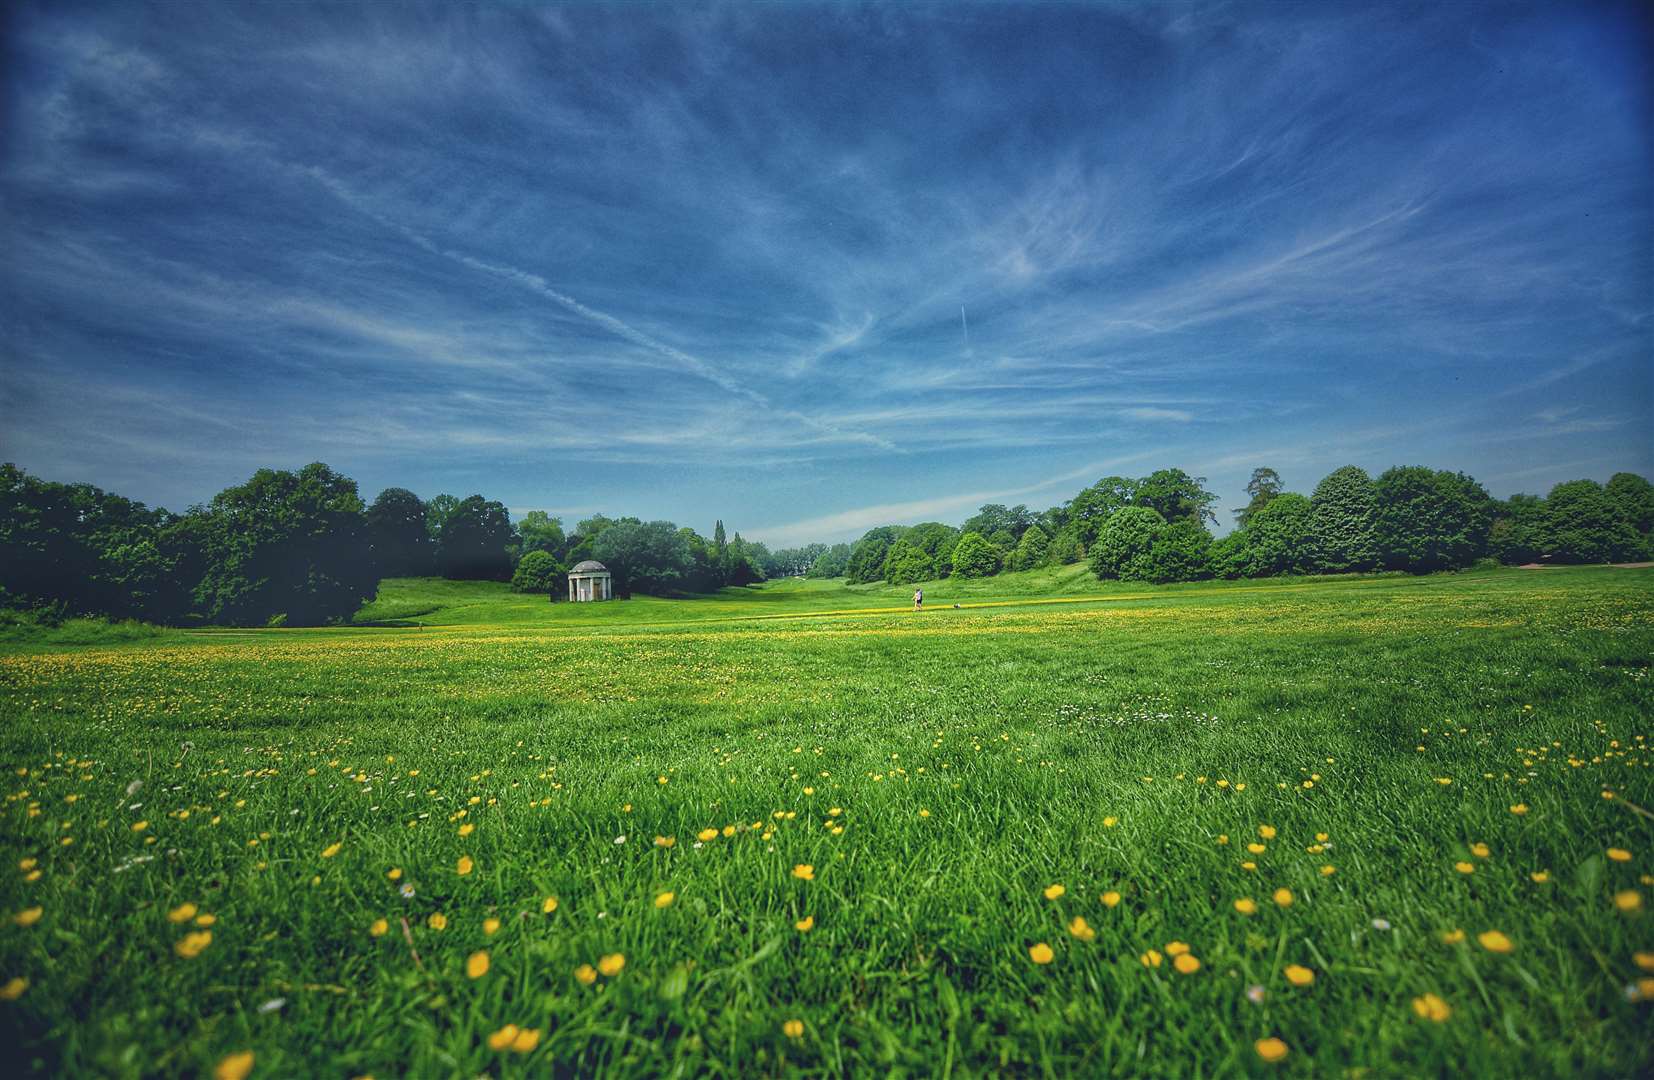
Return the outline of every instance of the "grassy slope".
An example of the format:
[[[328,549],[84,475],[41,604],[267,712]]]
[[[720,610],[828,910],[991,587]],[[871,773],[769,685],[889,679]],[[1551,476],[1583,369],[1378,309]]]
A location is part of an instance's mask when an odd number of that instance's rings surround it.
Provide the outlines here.
[[[1654,952],[1654,918],[1615,910],[1614,893],[1648,888],[1654,829],[1626,804],[1654,805],[1647,740],[1654,709],[1654,573],[1584,569],[1151,589],[1099,585],[1049,572],[926,590],[932,605],[1094,594],[1088,603],[899,612],[911,591],[793,582],[701,600],[554,606],[486,586],[390,581],[370,615],[427,606],[428,628],[194,633],[152,644],[0,656],[0,761],[15,769],[0,838],[11,867],[38,858],[42,877],[0,876],[5,911],[41,905],[41,921],[0,934],[0,978],[29,977],[28,993],[0,1010],[0,1040],[63,1072],[182,1072],[248,1046],[268,1073],[469,1074],[560,1066],[613,1073],[843,1071],[1243,1074],[1261,1070],[1253,1040],[1280,1035],[1288,1073],[1628,1075],[1651,1067],[1648,1004],[1627,1001],[1635,951]],[[180,959],[166,911],[188,900],[219,916],[210,947]],[[492,1051],[484,1038],[507,1022],[544,1032],[532,1057]],[[1137,957],[1186,942],[1203,966],[1188,976]],[[573,971],[611,952],[627,956],[622,974],[584,987]],[[1444,1025],[1418,1019],[1409,1003],[1429,991],[1454,1008]],[[1514,940],[1506,956],[1476,944],[1492,928]],[[490,973],[467,979],[466,956],[487,949]],[[1317,972],[1312,987],[1287,985],[1289,962]],[[1056,960],[1036,966],[1026,950],[1044,941]],[[1065,929],[1078,915],[1096,932],[1085,942]],[[699,830],[733,828],[698,847]]]

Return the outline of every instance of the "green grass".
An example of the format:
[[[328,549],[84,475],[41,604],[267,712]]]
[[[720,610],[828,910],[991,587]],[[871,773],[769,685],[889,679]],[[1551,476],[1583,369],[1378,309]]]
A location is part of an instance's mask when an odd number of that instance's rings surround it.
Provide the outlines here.
[[[360,618],[412,626],[175,633],[113,646],[0,643],[0,758],[8,767],[0,905],[40,919],[0,929],[0,980],[27,978],[27,989],[0,1007],[0,1039],[25,1071],[133,1076],[206,1072],[229,1053],[252,1050],[256,1075],[697,1074],[1154,1075],[1638,1075],[1654,1066],[1636,953],[1654,953],[1653,759],[1654,572],[1590,569],[1146,588],[1096,584],[1073,569],[927,587],[927,612],[904,611],[912,590],[793,581],[701,599],[554,605],[491,585],[390,581]],[[192,927],[167,916],[185,902],[216,916],[210,944],[189,959],[174,950]],[[487,1037],[509,1023],[541,1032],[531,1054],[491,1050]],[[1202,965],[1193,975],[1138,959],[1182,941]],[[1431,992],[1453,1009],[1443,1024],[1419,1018],[1411,1002]],[[583,985],[575,970],[623,953],[622,972]],[[1271,1035],[1290,1049],[1271,1065],[1253,1047]],[[1502,955],[1477,943],[1491,929],[1515,945]],[[1286,965],[1311,968],[1313,985],[1290,986]],[[483,949],[489,972],[469,979],[466,957]],[[1630,890],[1644,907],[1621,912],[1614,896]],[[1066,929],[1078,915],[1095,931],[1086,941]]]

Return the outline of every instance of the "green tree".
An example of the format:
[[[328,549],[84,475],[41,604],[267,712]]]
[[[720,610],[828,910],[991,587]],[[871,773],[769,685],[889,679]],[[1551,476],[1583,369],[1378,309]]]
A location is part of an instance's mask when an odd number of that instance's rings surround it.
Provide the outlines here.
[[[1546,535],[1545,504],[1543,499],[1535,495],[1517,494],[1495,506],[1488,539],[1488,555],[1508,565],[1521,565],[1536,561],[1545,553]]]
[[[1318,484],[1312,497],[1311,540],[1318,568],[1327,574],[1373,570],[1379,563],[1379,548],[1375,529],[1376,493],[1373,481],[1365,471],[1353,465],[1336,469]]]
[[[937,522],[924,522],[909,528],[902,535],[903,539],[926,553],[931,559],[935,569],[935,577],[946,577],[951,571],[951,555],[960,537],[960,531],[952,526]]]
[[[1205,478],[1191,476],[1180,469],[1160,469],[1137,482],[1133,505],[1154,510],[1168,523],[1186,519],[1201,525],[1208,521],[1216,522],[1216,515],[1210,506],[1218,499],[1216,495],[1204,489]]]
[[[1279,474],[1270,467],[1260,467],[1254,469],[1251,477],[1245,489],[1250,498],[1248,505],[1234,512],[1238,526],[1245,528],[1251,518],[1255,514],[1283,491],[1283,485]]]
[[[1249,524],[1238,532],[1245,536],[1246,560],[1245,577],[1311,573],[1316,567],[1315,550],[1312,532],[1313,505],[1310,499],[1298,494],[1282,492],[1276,495],[1253,514]]]
[[[568,542],[560,518],[553,517],[543,510],[533,510],[526,513],[516,527],[520,538],[519,553],[524,557],[533,552],[545,552],[555,557],[560,556],[566,549]]]
[[[884,580],[891,584],[902,585],[935,579],[937,575],[934,559],[922,549],[908,542],[904,536],[896,539],[890,546],[882,568]]]
[[[1119,509],[1134,504],[1138,491],[1139,481],[1117,476],[1109,476],[1082,490],[1064,508],[1064,527],[1070,528],[1079,546],[1088,548],[1105,522]]]
[[[1033,569],[1041,565],[1045,562],[1049,548],[1049,539],[1043,529],[1036,524],[1029,527],[1023,534],[1012,554],[1010,561],[1011,569],[1019,571]]]
[[[1166,528],[1166,520],[1156,511],[1146,507],[1129,506],[1116,510],[1102,525],[1089,549],[1090,568],[1099,579],[1150,580],[1153,570],[1149,555],[1154,542]]]
[[[1374,524],[1381,560],[1384,567],[1421,573],[1468,566],[1484,553],[1492,517],[1492,500],[1476,481],[1463,474],[1418,467],[1393,467],[1374,481],[1375,509]]]
[[[881,526],[870,530],[853,546],[846,567],[846,576],[850,584],[870,583],[884,579],[884,563],[892,544],[905,530],[900,526]]]
[[[1628,472],[1618,472],[1611,477],[1606,487],[1606,496],[1623,519],[1645,537],[1654,531],[1654,486],[1644,477]]]
[[[1212,536],[1201,523],[1188,518],[1183,518],[1170,523],[1155,537],[1148,554],[1146,580],[1156,584],[1202,580],[1211,576],[1209,558]]]
[[[374,559],[383,577],[421,576],[432,573],[434,544],[427,528],[427,507],[416,495],[407,489],[393,487],[382,490],[366,513],[366,536]]]
[[[605,528],[592,543],[594,557],[611,571],[617,595],[629,595],[634,592],[660,596],[670,595],[689,586],[695,565],[689,544],[672,523],[663,521],[645,523],[618,522]]]
[[[437,539],[437,557],[439,572],[447,579],[508,581],[512,570],[509,550],[517,539],[506,509],[500,502],[485,499],[479,494],[460,500],[442,522]]]
[[[808,569],[806,576],[813,579],[828,579],[846,576],[851,550],[849,544],[835,544],[818,556]]]
[[[555,601],[562,586],[566,584],[566,570],[549,551],[533,550],[524,555],[518,563],[511,580],[510,587],[513,592],[547,594]]]
[[[1643,538],[1610,498],[1602,485],[1590,480],[1579,480],[1555,485],[1546,498],[1543,513],[1545,550],[1559,563],[1591,563],[1634,560],[1644,556],[1646,549]]]
[[[247,483],[221,491],[205,509],[202,533],[205,570],[195,590],[195,604],[208,621],[241,625],[262,624],[280,615],[290,624],[317,625],[349,617],[376,592],[378,576],[366,544],[364,507],[353,481],[315,462],[295,473],[261,468]]]
[[[958,578],[978,578],[992,576],[999,572],[1001,561],[1000,551],[978,532],[966,532],[958,541],[952,552],[951,576]]]

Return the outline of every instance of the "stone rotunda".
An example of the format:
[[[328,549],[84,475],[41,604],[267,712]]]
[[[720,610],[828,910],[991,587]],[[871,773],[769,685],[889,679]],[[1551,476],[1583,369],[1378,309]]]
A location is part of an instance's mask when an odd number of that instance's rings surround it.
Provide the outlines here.
[[[593,560],[585,560],[574,566],[568,575],[569,601],[574,602],[600,601],[613,599],[611,574],[603,564]]]

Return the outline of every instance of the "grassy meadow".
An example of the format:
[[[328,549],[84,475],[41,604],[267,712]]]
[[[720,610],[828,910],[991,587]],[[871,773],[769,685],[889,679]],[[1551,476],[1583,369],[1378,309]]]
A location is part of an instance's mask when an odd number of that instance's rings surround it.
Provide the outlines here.
[[[103,642],[0,640],[0,760],[7,769],[0,846],[0,1044],[14,1074],[283,1076],[712,1075],[1629,1076],[1654,1070],[1654,678],[1654,570],[1593,568],[1149,587],[1098,584],[1076,568],[928,586],[926,612],[907,611],[911,590],[790,581],[698,599],[555,606],[490,584],[389,580],[354,628],[171,632]]]

